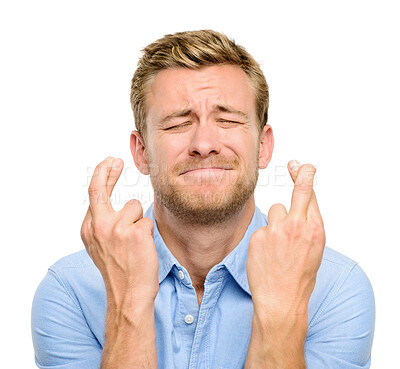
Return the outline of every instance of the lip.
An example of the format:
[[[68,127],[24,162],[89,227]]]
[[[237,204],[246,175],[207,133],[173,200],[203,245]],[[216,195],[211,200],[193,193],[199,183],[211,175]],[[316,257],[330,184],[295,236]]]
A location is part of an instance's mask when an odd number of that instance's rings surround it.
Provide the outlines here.
[[[231,170],[231,168],[215,167],[203,167],[205,168],[200,168],[190,169],[182,173],[181,174],[181,175],[189,173],[199,172],[206,171],[214,171],[227,170]]]

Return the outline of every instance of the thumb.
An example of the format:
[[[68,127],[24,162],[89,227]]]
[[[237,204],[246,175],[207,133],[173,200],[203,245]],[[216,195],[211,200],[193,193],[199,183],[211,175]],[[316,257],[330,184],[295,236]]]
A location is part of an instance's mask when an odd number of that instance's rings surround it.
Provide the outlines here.
[[[288,169],[290,174],[293,181],[294,184],[295,182],[298,174],[299,166],[300,168],[300,163],[296,160],[291,160],[288,164]]]

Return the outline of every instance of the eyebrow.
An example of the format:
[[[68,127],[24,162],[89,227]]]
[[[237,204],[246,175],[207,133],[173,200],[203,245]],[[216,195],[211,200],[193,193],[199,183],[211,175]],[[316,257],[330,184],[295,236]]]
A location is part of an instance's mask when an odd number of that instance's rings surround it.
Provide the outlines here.
[[[250,120],[247,114],[228,105],[214,105],[213,108],[214,111],[224,112],[234,114],[242,117],[246,119],[246,120]],[[186,109],[178,111],[177,111],[170,114],[163,118],[162,119],[160,123],[164,123],[169,120],[173,118],[180,117],[185,117],[190,115],[194,111],[191,109]]]
[[[225,112],[241,116],[247,120],[249,120],[249,118],[247,114],[239,110],[237,110],[232,107],[228,105],[224,106],[220,105],[215,105],[213,109],[221,112]]]
[[[179,117],[183,117],[188,116],[192,113],[192,110],[190,109],[185,109],[183,110],[174,112],[170,114],[163,118],[162,119],[160,123],[163,123],[173,118]]]

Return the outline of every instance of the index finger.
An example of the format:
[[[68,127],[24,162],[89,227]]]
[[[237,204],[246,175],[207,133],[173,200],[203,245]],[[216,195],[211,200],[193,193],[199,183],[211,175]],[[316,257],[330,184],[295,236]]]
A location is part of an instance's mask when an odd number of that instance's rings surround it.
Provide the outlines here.
[[[291,207],[289,213],[297,216],[306,218],[309,206],[313,193],[313,185],[314,177],[316,172],[316,168],[310,164],[305,164],[299,168],[297,177],[294,186],[291,202]]]
[[[97,212],[98,213],[110,210],[112,208],[110,200],[110,195],[107,191],[107,182],[111,168],[113,158],[110,156],[96,166],[95,170],[88,189],[90,206],[94,218]]]

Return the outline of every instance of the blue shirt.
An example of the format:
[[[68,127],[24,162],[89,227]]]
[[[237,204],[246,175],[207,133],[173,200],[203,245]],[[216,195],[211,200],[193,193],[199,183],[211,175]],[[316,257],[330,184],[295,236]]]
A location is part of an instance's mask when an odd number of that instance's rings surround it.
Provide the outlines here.
[[[246,271],[247,250],[250,237],[254,231],[268,224],[266,216],[256,209],[245,235],[232,252],[210,270],[206,279],[203,297],[199,308],[196,293],[187,270],[179,263],[166,246],[157,228],[152,205],[144,215],[153,219],[155,225],[154,240],[159,260],[159,291],[155,301],[155,323],[158,364],[160,369],[238,369],[244,366],[251,334],[253,307]],[[86,369],[99,369],[104,339],[106,304],[106,293],[102,276],[84,249],[83,250],[60,260],[50,267],[47,274],[37,288],[32,307],[32,332],[36,363],[39,368]],[[326,247],[314,290],[309,301],[309,326],[305,349],[307,369],[350,369],[369,368],[375,317],[374,295],[367,276],[354,261]]]

